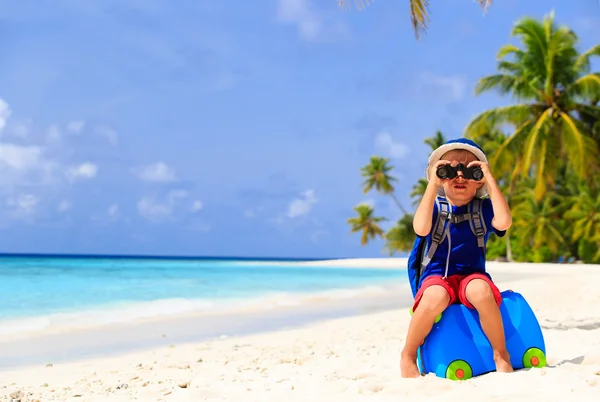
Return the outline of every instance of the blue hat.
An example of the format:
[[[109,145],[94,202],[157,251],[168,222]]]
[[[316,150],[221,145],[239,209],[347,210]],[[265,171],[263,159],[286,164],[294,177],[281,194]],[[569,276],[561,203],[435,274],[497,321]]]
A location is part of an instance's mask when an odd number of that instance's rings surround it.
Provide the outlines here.
[[[478,160],[488,163],[487,157],[482,149],[478,144],[471,140],[466,138],[459,138],[450,140],[432,152],[429,158],[428,164],[426,168],[426,175],[428,182],[430,179],[430,168],[436,162],[441,159],[441,156],[450,151],[453,150],[461,149],[469,151],[475,155]],[[484,197],[487,193],[487,186],[483,185],[480,189],[477,190],[476,197]],[[438,189],[438,194],[444,195],[443,187]]]

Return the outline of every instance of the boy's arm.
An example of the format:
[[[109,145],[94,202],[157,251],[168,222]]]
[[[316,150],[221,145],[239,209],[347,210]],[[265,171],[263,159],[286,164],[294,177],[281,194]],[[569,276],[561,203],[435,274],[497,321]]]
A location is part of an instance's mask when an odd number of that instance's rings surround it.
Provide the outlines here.
[[[433,173],[425,192],[414,215],[413,224],[413,228],[418,236],[424,237],[428,235],[431,229],[434,205],[437,194],[437,189],[441,184],[441,180]],[[443,164],[450,163],[448,160],[439,160],[431,167],[431,171],[435,172],[438,166]]]
[[[492,221],[492,226],[499,231],[505,231],[509,229],[512,224],[512,217],[510,208],[488,166],[485,162],[475,161],[469,163],[467,167],[474,165],[480,166],[484,175],[483,181],[487,184],[494,215]]]
[[[494,216],[492,220],[492,226],[496,229],[502,231],[508,230],[512,224],[512,217],[510,208],[497,183],[493,177],[487,180],[488,190],[494,213]]]
[[[413,226],[415,233],[419,236],[423,237],[428,235],[432,226],[432,222],[433,210],[437,193],[437,185],[430,181],[415,213],[413,221]]]

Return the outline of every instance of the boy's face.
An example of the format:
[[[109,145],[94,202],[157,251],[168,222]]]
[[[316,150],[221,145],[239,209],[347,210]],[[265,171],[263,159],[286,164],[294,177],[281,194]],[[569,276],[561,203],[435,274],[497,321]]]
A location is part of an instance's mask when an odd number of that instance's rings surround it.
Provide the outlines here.
[[[455,205],[463,205],[471,201],[475,196],[477,190],[484,184],[478,181],[465,179],[462,171],[459,171],[457,176],[453,179],[449,179],[443,180],[443,188],[448,199]],[[465,150],[454,150],[446,153],[440,158],[450,161],[452,166],[456,167],[460,162],[466,167],[470,162],[478,160],[476,156],[470,152]]]

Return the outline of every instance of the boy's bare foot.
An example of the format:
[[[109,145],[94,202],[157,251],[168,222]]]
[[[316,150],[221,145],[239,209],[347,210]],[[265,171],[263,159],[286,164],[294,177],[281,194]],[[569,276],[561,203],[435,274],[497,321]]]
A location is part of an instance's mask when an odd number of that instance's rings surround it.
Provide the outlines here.
[[[506,353],[498,354],[494,353],[494,360],[496,367],[496,371],[499,372],[506,372],[504,373],[514,372],[514,370],[510,362],[510,357],[507,351]]]
[[[416,363],[416,356],[408,356],[402,355],[400,360],[400,364],[401,376],[404,378],[416,378],[420,377],[420,373],[418,367]]]

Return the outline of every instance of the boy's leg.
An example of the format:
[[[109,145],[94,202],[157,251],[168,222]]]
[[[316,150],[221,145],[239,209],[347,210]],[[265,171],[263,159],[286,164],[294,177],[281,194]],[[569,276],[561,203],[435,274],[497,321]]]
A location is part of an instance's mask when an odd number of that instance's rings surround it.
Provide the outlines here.
[[[456,298],[456,293],[449,284],[440,277],[429,277],[422,284],[415,298],[415,303],[413,307],[413,315],[410,322],[405,345],[401,353],[400,369],[402,377],[409,378],[419,377],[420,373],[416,364],[417,350],[423,343],[425,338],[432,329],[436,317],[446,309]]]
[[[462,303],[469,308],[475,308],[478,312],[482,328],[492,347],[497,371],[502,372],[512,372],[513,370],[510,360],[510,355],[507,351],[502,318],[499,307],[502,301],[500,292],[493,282],[486,276],[482,274],[473,274],[463,279],[460,286],[459,297]]]

